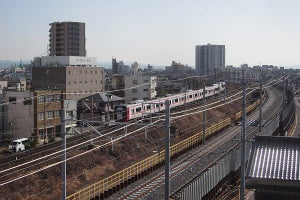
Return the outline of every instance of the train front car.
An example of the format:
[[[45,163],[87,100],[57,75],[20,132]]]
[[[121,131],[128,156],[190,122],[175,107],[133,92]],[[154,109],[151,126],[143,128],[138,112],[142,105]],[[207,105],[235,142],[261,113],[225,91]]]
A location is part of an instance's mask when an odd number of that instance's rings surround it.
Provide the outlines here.
[[[114,107],[115,119],[116,122],[124,122],[128,121],[128,117],[127,106],[125,105],[118,105]]]

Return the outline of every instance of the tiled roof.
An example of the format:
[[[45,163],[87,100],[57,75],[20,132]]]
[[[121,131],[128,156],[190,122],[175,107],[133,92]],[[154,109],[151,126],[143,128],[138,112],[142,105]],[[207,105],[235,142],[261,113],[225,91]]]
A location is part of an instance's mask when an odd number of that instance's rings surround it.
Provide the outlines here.
[[[291,181],[296,182],[300,181],[300,138],[275,137],[265,136],[260,136],[255,138],[255,141],[252,146],[250,154],[249,161],[247,168],[247,172],[246,176],[250,179],[266,179],[270,180]]]

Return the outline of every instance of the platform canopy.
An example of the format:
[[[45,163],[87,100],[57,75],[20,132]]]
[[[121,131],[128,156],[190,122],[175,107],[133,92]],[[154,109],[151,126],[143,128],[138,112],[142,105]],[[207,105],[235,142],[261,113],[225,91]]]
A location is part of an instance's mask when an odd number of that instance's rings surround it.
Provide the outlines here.
[[[292,191],[298,190],[299,192],[300,186],[300,138],[284,137],[261,136],[257,136],[252,144],[251,149],[249,160],[247,167],[246,176],[247,180],[246,183],[248,188],[257,189],[266,189]]]

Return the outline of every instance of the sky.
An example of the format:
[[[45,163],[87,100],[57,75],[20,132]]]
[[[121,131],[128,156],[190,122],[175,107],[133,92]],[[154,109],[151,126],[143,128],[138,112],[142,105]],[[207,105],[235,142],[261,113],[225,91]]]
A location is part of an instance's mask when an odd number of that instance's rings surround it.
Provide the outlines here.
[[[195,45],[214,44],[226,45],[226,65],[239,66],[246,63],[251,66],[263,64],[270,64],[278,66],[300,66],[300,0],[294,0],[177,0],[75,0],[1,0],[0,7],[0,60],[31,60],[35,57],[45,55],[49,41],[49,24],[56,21],[77,21],[86,23],[86,42],[87,56],[96,57],[98,62],[111,62],[112,57],[129,62],[136,61],[143,64],[162,65],[170,65],[173,60],[191,66],[195,66]]]

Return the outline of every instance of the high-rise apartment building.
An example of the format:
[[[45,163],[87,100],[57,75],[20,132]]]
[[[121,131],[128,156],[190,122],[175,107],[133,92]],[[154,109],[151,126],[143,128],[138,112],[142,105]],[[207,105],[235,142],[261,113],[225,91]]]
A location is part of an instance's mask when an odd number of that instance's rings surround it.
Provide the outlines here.
[[[208,75],[213,75],[216,73],[216,69],[225,67],[225,45],[214,45],[208,44],[206,45],[196,45],[195,50],[195,67],[197,71],[201,74]]]
[[[50,41],[49,48],[50,56],[86,56],[85,37],[85,23],[77,22],[54,22],[49,25],[51,26],[49,32],[50,32],[49,37],[49,43]]]

